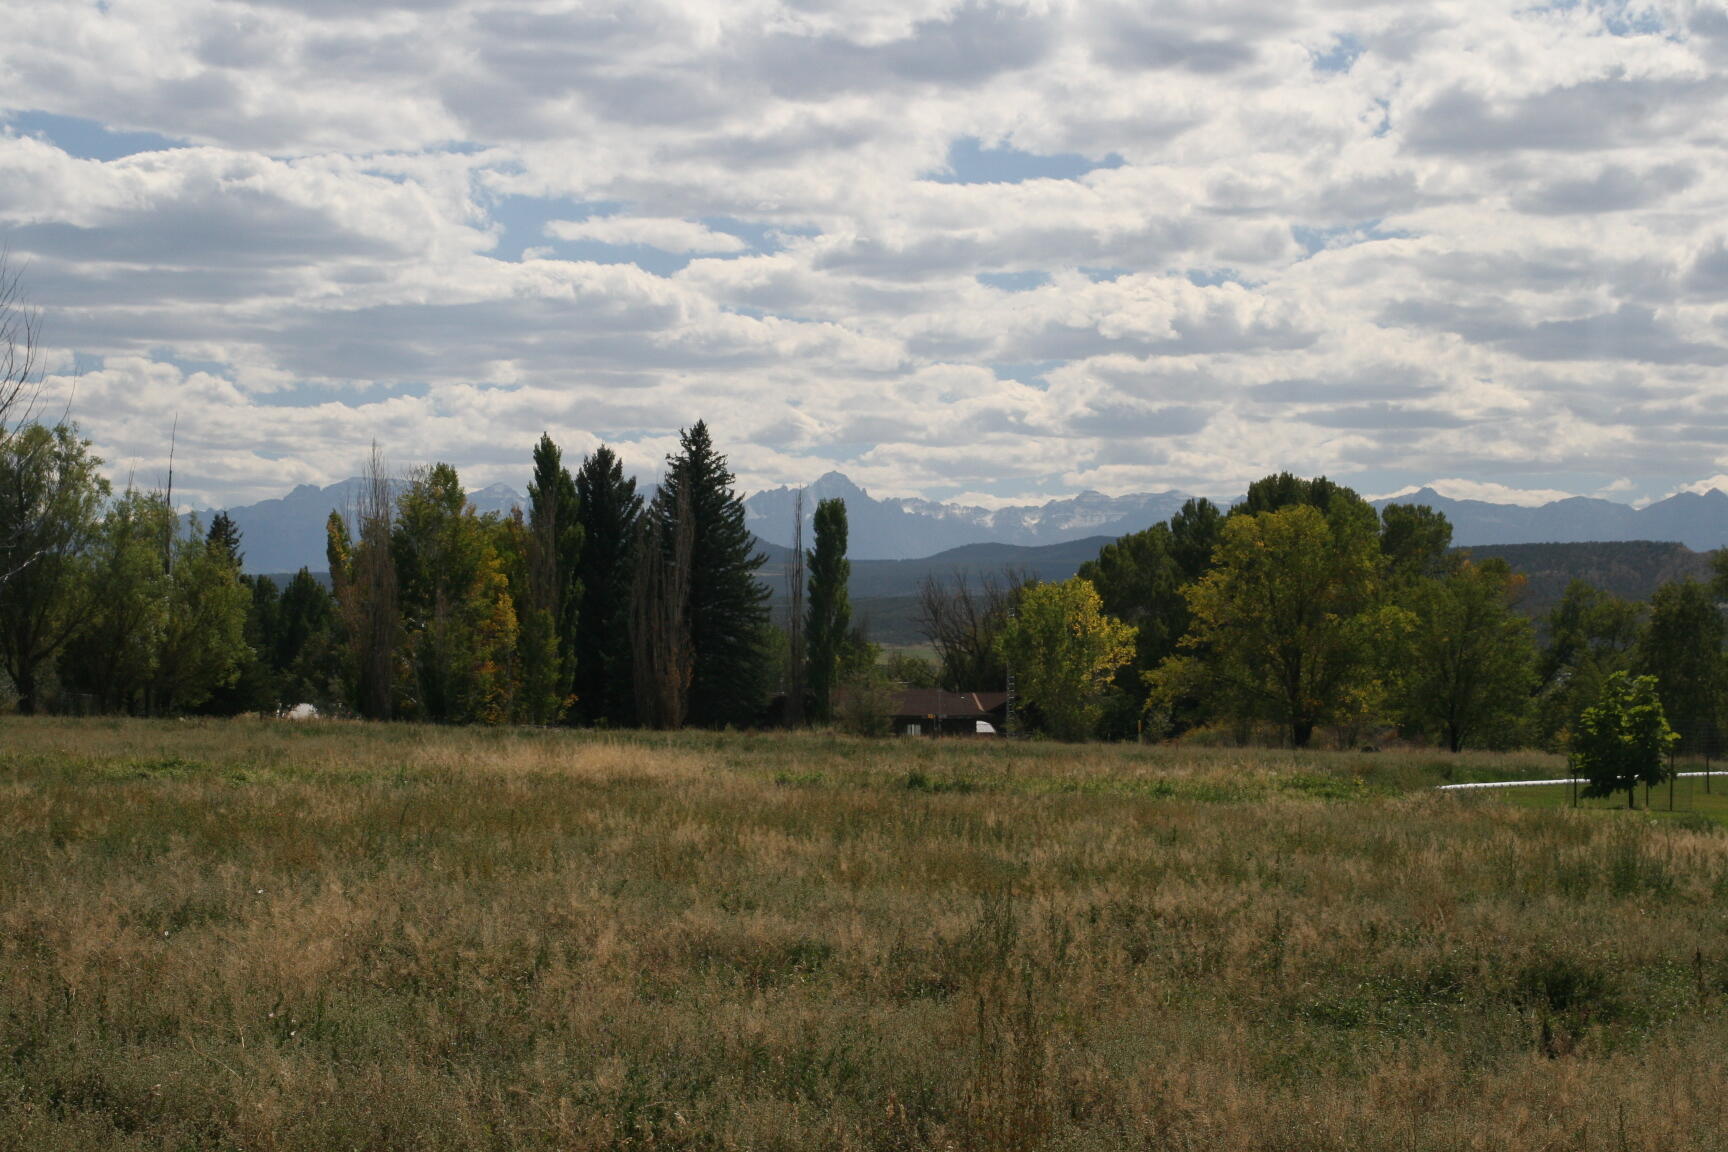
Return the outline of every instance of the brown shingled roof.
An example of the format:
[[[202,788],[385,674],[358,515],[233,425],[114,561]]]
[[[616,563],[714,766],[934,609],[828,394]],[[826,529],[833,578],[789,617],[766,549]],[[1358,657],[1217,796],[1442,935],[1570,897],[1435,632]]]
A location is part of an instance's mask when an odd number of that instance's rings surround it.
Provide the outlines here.
[[[909,689],[901,692],[895,711],[896,717],[943,717],[957,719],[987,719],[1006,705],[1007,695],[1003,692],[951,692],[934,689]]]

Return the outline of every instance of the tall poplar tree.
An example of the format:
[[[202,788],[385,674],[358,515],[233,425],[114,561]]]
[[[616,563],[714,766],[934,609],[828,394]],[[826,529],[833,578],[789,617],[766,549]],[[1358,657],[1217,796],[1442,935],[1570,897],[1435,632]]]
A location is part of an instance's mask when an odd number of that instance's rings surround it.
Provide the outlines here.
[[[575,714],[589,722],[623,727],[635,721],[630,625],[631,598],[637,530],[644,506],[634,478],[626,477],[617,455],[603,444],[585,459],[575,478],[576,516],[584,533],[576,567],[579,593],[573,641]]]
[[[814,515],[814,546],[808,553],[808,615],[805,632],[808,661],[808,687],[817,721],[832,720],[834,691],[837,685],[841,655],[852,623],[848,587],[851,565],[847,558],[848,526],[845,502],[840,498],[820,500]]]
[[[713,727],[749,722],[762,702],[767,661],[764,648],[769,592],[755,574],[765,558],[755,551],[742,500],[736,495],[726,458],[715,450],[704,421],[681,432],[680,450],[667,458],[667,472],[650,513],[660,525],[662,546],[676,539],[681,514],[690,517],[689,626],[693,659],[688,705],[689,723]]]
[[[394,493],[381,452],[374,443],[357,496],[356,506],[348,513],[356,531],[351,533],[347,519],[333,510],[327,524],[327,554],[333,589],[347,641],[351,695],[361,715],[369,719],[390,719],[396,707],[396,653],[402,637],[398,575],[392,549],[396,512]]]

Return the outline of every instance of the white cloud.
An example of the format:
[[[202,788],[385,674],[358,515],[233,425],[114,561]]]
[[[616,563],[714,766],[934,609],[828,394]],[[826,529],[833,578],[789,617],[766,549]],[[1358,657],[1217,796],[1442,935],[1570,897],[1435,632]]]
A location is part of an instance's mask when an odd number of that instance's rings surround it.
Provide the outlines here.
[[[101,9],[27,0],[11,6],[0,63],[0,236],[22,263],[61,360],[81,353],[80,415],[113,461],[154,462],[154,414],[188,412],[181,468],[212,502],[347,475],[372,434],[405,458],[451,458],[471,483],[521,479],[532,437],[553,426],[576,452],[604,438],[650,470],[680,426],[708,416],[746,486],[804,480],[836,467],[887,493],[966,490],[983,502],[1035,491],[1183,488],[1226,497],[1263,472],[1289,468],[1382,488],[1448,475],[1446,494],[1531,503],[1576,491],[1647,500],[1716,470],[1728,432],[1728,263],[1721,225],[1728,160],[1713,128],[1728,111],[1728,36],[1694,4],[1655,5],[1630,29],[1600,6],[1513,8],[1472,0],[1422,10],[1396,3],[946,4],[883,0],[854,4],[421,0],[384,7],[260,0],[130,0]]]

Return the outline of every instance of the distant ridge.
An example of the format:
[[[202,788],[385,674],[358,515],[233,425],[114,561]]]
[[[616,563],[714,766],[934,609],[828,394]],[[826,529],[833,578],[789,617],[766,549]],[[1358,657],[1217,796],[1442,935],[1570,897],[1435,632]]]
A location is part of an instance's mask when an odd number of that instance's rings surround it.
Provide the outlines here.
[[[1426,504],[1445,514],[1454,527],[1454,542],[1461,546],[1526,543],[1583,543],[1621,541],[1672,541],[1702,552],[1728,546],[1728,495],[1715,488],[1704,494],[1682,492],[1640,509],[1600,499],[1574,497],[1532,507],[1448,498],[1428,487],[1410,494],[1374,501],[1376,508],[1391,504]]]
[[[963,545],[928,557],[900,560],[852,559],[849,590],[853,597],[889,597],[914,595],[926,577],[947,578],[964,572],[974,581],[1012,571],[1044,581],[1062,580],[1074,575],[1081,564],[1096,558],[1101,548],[1115,537],[1097,536],[1047,545],[1029,546],[994,543]],[[759,575],[776,596],[785,594],[785,566],[791,550],[766,542],[762,550],[768,558]]]
[[[1499,558],[1527,579],[1519,609],[1538,618],[1558,603],[1570,581],[1583,580],[1606,592],[1630,600],[1647,600],[1662,584],[1682,580],[1708,581],[1711,577],[1710,557],[1674,542],[1630,541],[1602,542],[1484,545],[1469,549],[1474,559]]]

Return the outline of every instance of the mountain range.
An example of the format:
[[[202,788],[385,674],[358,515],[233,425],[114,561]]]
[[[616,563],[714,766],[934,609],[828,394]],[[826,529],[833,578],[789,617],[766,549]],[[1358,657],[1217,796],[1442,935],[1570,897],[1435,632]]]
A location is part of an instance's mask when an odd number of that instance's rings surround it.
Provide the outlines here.
[[[846,501],[849,554],[857,559],[912,560],[970,544],[1008,544],[1032,547],[1098,536],[1117,537],[1169,519],[1189,497],[1185,493],[1170,491],[1112,497],[1093,491],[1037,505],[1022,505],[992,509],[911,498],[874,498],[839,472],[829,472],[803,490],[806,542],[818,500],[838,497]],[[764,541],[788,547],[792,542],[793,514],[798,489],[783,487],[755,493],[744,500],[748,527]]]
[[[810,540],[809,522],[820,499],[840,497],[847,502],[850,556],[856,561],[910,561],[977,544],[1038,549],[1121,536],[1170,518],[1188,497],[1177,491],[1110,496],[1090,491],[1050,502],[992,509],[909,498],[874,498],[842,474],[830,472],[805,489],[805,540]],[[1681,493],[1640,509],[1606,500],[1577,497],[1533,507],[1453,499],[1427,488],[1374,502],[1378,508],[1390,503],[1426,504],[1445,514],[1454,527],[1454,544],[1464,546],[1645,540],[1678,542],[1698,552],[1728,546],[1728,495],[1716,489],[1703,494]],[[352,507],[362,482],[355,477],[325,488],[303,484],[283,497],[227,509],[242,532],[246,569],[256,572],[291,572],[303,566],[324,570],[325,523],[331,510]],[[744,500],[748,527],[766,544],[783,548],[791,545],[796,489],[782,487],[754,493]],[[503,513],[525,504],[525,495],[506,484],[496,484],[469,494],[478,511]],[[990,549],[993,568],[1012,561]],[[976,568],[982,557],[969,557],[965,563]],[[1028,558],[1041,566],[1047,557]]]
[[[354,477],[324,488],[309,484],[297,486],[285,496],[226,510],[241,532],[244,568],[252,573],[292,573],[305,566],[315,572],[327,571],[326,548],[326,524],[332,510],[348,513],[357,506],[363,479]],[[526,498],[508,485],[496,484],[468,494],[477,511],[503,513],[525,504]],[[199,513],[199,523],[208,528],[210,513]],[[405,486],[399,481],[392,481],[393,489]]]

